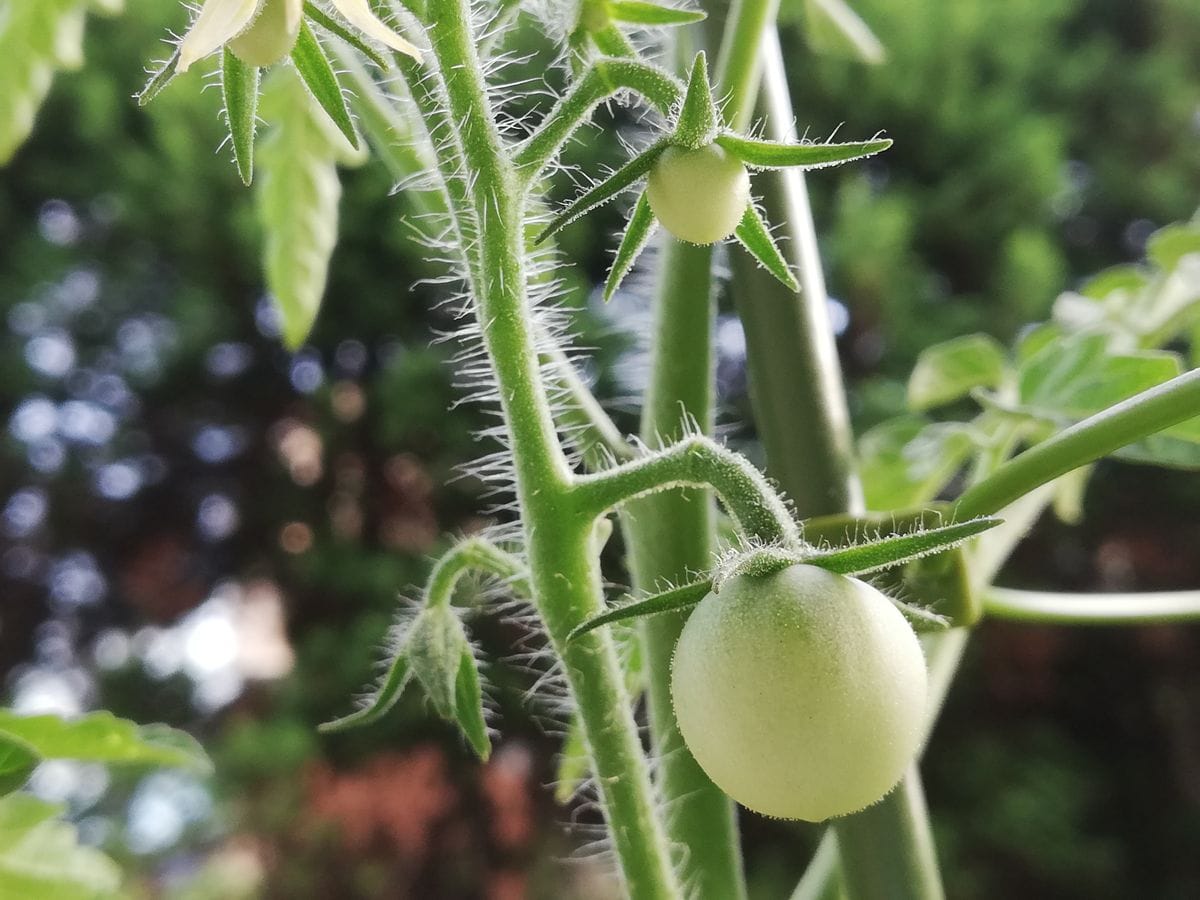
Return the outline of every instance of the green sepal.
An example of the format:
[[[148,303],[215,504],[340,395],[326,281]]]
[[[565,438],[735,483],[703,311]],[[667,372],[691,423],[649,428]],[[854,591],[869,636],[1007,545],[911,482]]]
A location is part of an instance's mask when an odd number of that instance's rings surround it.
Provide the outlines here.
[[[357,32],[349,28],[327,13],[310,0],[305,0],[304,7],[304,14],[310,21],[344,41],[366,57],[380,69],[387,70],[389,66],[386,57],[360,38]]]
[[[784,143],[751,139],[727,132],[716,136],[715,142],[747,165],[761,169],[773,169],[795,167],[807,169],[821,168],[871,156],[889,148],[893,142],[889,139],[877,139],[861,142],[833,143]]]
[[[632,24],[654,26],[670,26],[694,24],[706,20],[707,14],[703,11],[664,6],[639,0],[610,0],[608,7],[609,13],[614,20]]]
[[[697,53],[693,63],[686,91],[674,133],[673,143],[694,150],[710,145],[717,135],[719,114],[712,96],[708,78],[705,52]]]
[[[222,86],[227,122],[230,132],[235,161],[242,181],[247,187],[251,184],[253,176],[254,148],[260,77],[259,69],[242,61],[226,46],[223,51],[222,72]]]
[[[661,593],[611,609],[580,624],[568,635],[567,642],[572,642],[589,632],[597,628],[617,622],[688,608],[697,604],[712,590],[712,582],[710,578],[677,587]]]
[[[141,726],[103,711],[68,720],[55,715],[22,716],[8,710],[0,710],[0,738],[15,738],[43,759],[68,759],[115,764],[183,767],[206,773],[212,770],[211,763],[201,746],[186,733],[160,725]]]
[[[296,68],[310,91],[326,114],[355,150],[359,149],[359,140],[345,99],[333,68],[327,55],[307,23],[302,21],[298,37],[291,56]]]
[[[793,292],[799,292],[800,287],[759,212],[751,201],[734,233],[739,243],[774,277]]]
[[[614,294],[653,234],[656,221],[644,191],[635,205],[607,277],[604,289],[604,301],[608,302]]]
[[[0,796],[9,794],[23,786],[42,759],[29,744],[14,736],[0,734]]]
[[[550,222],[535,240],[540,243],[571,222],[597,207],[609,201],[645,176],[670,143],[661,139],[633,158],[606,178],[572,202]]]
[[[905,618],[916,633],[936,633],[948,630],[952,626],[948,618],[924,607],[908,603],[889,597],[890,601]]]
[[[425,609],[414,623],[408,637],[408,656],[413,672],[438,714],[449,720],[454,720],[457,703],[456,687],[461,654],[466,642],[461,625],[451,608],[438,606]]]
[[[490,755],[491,745],[483,712],[482,690],[474,656],[468,645],[462,652],[455,685],[456,707],[455,719],[471,747],[482,761],[487,761]]]
[[[626,35],[614,24],[610,22],[601,28],[588,32],[597,49],[604,55],[617,58],[634,57],[638,55],[637,51]]]
[[[406,646],[401,645],[394,654],[388,670],[374,695],[359,710],[339,718],[319,725],[317,730],[323,733],[331,733],[374,723],[383,717],[398,701],[410,679],[412,671],[408,662]]]
[[[173,80],[177,73],[176,68],[179,57],[179,50],[176,46],[169,58],[151,73],[147,82],[143,87],[134,97],[139,106],[145,106],[152,100]]]
[[[863,575],[900,565],[948,550],[1002,523],[1001,519],[993,517],[980,517],[963,522],[932,528],[918,527],[909,532],[878,538],[838,549],[816,552],[805,556],[803,563],[817,566],[841,575]]]

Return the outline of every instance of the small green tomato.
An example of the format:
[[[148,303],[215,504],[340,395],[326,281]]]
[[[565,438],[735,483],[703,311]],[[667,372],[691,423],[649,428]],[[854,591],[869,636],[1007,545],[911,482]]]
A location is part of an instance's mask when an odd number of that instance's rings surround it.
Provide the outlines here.
[[[817,822],[855,812],[880,800],[897,784],[919,748],[923,736],[927,702],[927,673],[919,641],[899,611],[875,587],[808,565],[794,565],[767,577],[739,576],[728,580],[718,595],[710,593],[693,611],[680,637],[673,660],[671,688],[680,730],[690,751],[715,784],[744,806],[769,816]]]
[[[647,197],[653,214],[673,236],[684,241],[704,245],[722,241],[734,233],[749,203],[749,176],[743,163],[715,143],[696,150],[675,146],[668,147],[656,161],[648,176]]]
[[[261,68],[270,66],[282,61],[290,54],[297,40],[303,13],[302,0],[264,0],[257,16],[249,27],[229,43],[230,50],[245,64]]]

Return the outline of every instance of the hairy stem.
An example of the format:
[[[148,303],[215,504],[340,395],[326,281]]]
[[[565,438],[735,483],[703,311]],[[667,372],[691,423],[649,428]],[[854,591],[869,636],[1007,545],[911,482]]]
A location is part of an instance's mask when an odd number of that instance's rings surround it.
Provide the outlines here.
[[[593,762],[609,826],[628,892],[638,898],[675,898],[679,893],[653,803],[653,793],[613,643],[606,634],[589,635],[568,647],[565,639],[575,625],[602,609],[599,566],[592,552],[592,519],[579,514],[573,502],[573,477],[558,441],[541,379],[524,262],[524,213],[519,183],[497,131],[470,28],[466,0],[431,0],[428,7],[429,34],[442,78],[456,145],[460,149],[466,198],[451,197],[451,202],[467,202],[478,223],[478,254],[471,285],[487,351],[497,379],[512,448],[518,499],[522,509],[534,598],[552,640],[563,659]]]

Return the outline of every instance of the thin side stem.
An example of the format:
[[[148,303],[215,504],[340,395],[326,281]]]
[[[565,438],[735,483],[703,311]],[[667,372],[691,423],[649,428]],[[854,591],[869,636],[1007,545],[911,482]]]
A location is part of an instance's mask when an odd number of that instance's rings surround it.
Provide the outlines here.
[[[481,571],[498,577],[509,583],[517,593],[528,597],[532,594],[528,571],[519,559],[481,538],[473,537],[457,543],[438,559],[429,576],[425,593],[426,602],[428,606],[449,605],[457,582],[469,571]]]
[[[1143,392],[1078,423],[1025,451],[997,468],[992,474],[967,490],[959,500],[956,508],[958,516],[967,517],[994,513],[1038,487],[1074,469],[1092,462],[1121,448],[1200,414],[1200,370],[1194,370]]]
[[[1200,619],[1200,590],[1140,593],[1074,593],[1022,590],[993,587],[984,594],[984,608],[987,615],[997,618],[1036,624],[1115,626],[1194,621]]]

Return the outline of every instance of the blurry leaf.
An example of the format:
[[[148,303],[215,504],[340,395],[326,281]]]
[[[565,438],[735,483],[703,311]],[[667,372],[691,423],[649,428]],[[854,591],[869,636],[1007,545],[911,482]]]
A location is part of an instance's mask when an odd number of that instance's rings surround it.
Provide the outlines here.
[[[1200,469],[1200,418],[1193,418],[1118,451],[1114,455],[1118,458],[1133,462],[1191,470]]]
[[[1074,292],[1064,292],[1055,299],[1052,308],[1053,322],[1069,332],[1087,330],[1104,323],[1110,313],[1103,302]]]
[[[558,762],[555,787],[555,800],[560,804],[565,804],[571,800],[580,785],[589,775],[591,763],[587,751],[580,719],[577,713],[573,713],[570,719],[567,732]]]
[[[1045,322],[1037,325],[1024,332],[1017,343],[1015,353],[1016,363],[1021,364],[1054,341],[1061,339],[1062,331],[1059,326],[1051,322]]]
[[[1147,258],[1165,273],[1175,269],[1182,258],[1190,254],[1200,254],[1200,223],[1176,223],[1156,231],[1147,241]]]
[[[1143,289],[1148,283],[1147,272],[1141,267],[1134,264],[1125,264],[1105,269],[1084,283],[1078,293],[1090,298],[1100,300],[1117,291],[1135,293]]]
[[[293,63],[320,106],[353,148],[359,148],[359,143],[351,115],[332,65],[307,22],[302,22],[299,35],[292,53]]]
[[[241,61],[227,46],[223,51],[222,86],[227,120],[236,164],[243,183],[249,187],[253,176],[253,157],[259,84],[259,70]]]
[[[130,721],[118,718],[106,711],[95,712],[76,719],[67,720],[54,715],[20,716],[8,710],[0,710],[0,736],[15,737],[44,759],[72,759],[113,764],[130,764],[183,767],[208,772],[212,766],[198,742],[185,733],[162,725],[140,726]]]
[[[818,53],[833,56],[846,57],[870,64],[879,64],[886,60],[885,48],[866,23],[844,0],[804,0],[804,32],[808,43]]]
[[[706,14],[702,11],[684,9],[645,2],[641,0],[612,0],[608,4],[610,15],[614,20],[633,24],[656,26],[683,25],[696,23],[705,20]]]
[[[10,735],[0,735],[0,795],[8,794],[22,787],[40,762],[40,757],[28,744]]]
[[[996,388],[1003,382],[1006,370],[1006,357],[1004,349],[995,339],[983,334],[973,334],[929,347],[921,353],[910,377],[907,388],[908,404],[915,411],[922,411],[958,400],[977,387]]]
[[[477,662],[468,646],[462,651],[456,683],[456,720],[472,748],[482,761],[486,761],[490,755],[491,745],[483,712],[482,692],[477,669]]]
[[[74,826],[59,819],[62,809],[23,793],[17,793],[0,798],[0,897],[16,900],[99,900],[117,896],[121,878],[119,869],[113,861],[96,849],[79,845]]]
[[[968,458],[973,448],[970,426],[958,423],[930,423],[921,417],[905,416],[884,422],[864,434],[859,441],[859,460],[868,509],[881,511],[920,506],[937,496]]]

